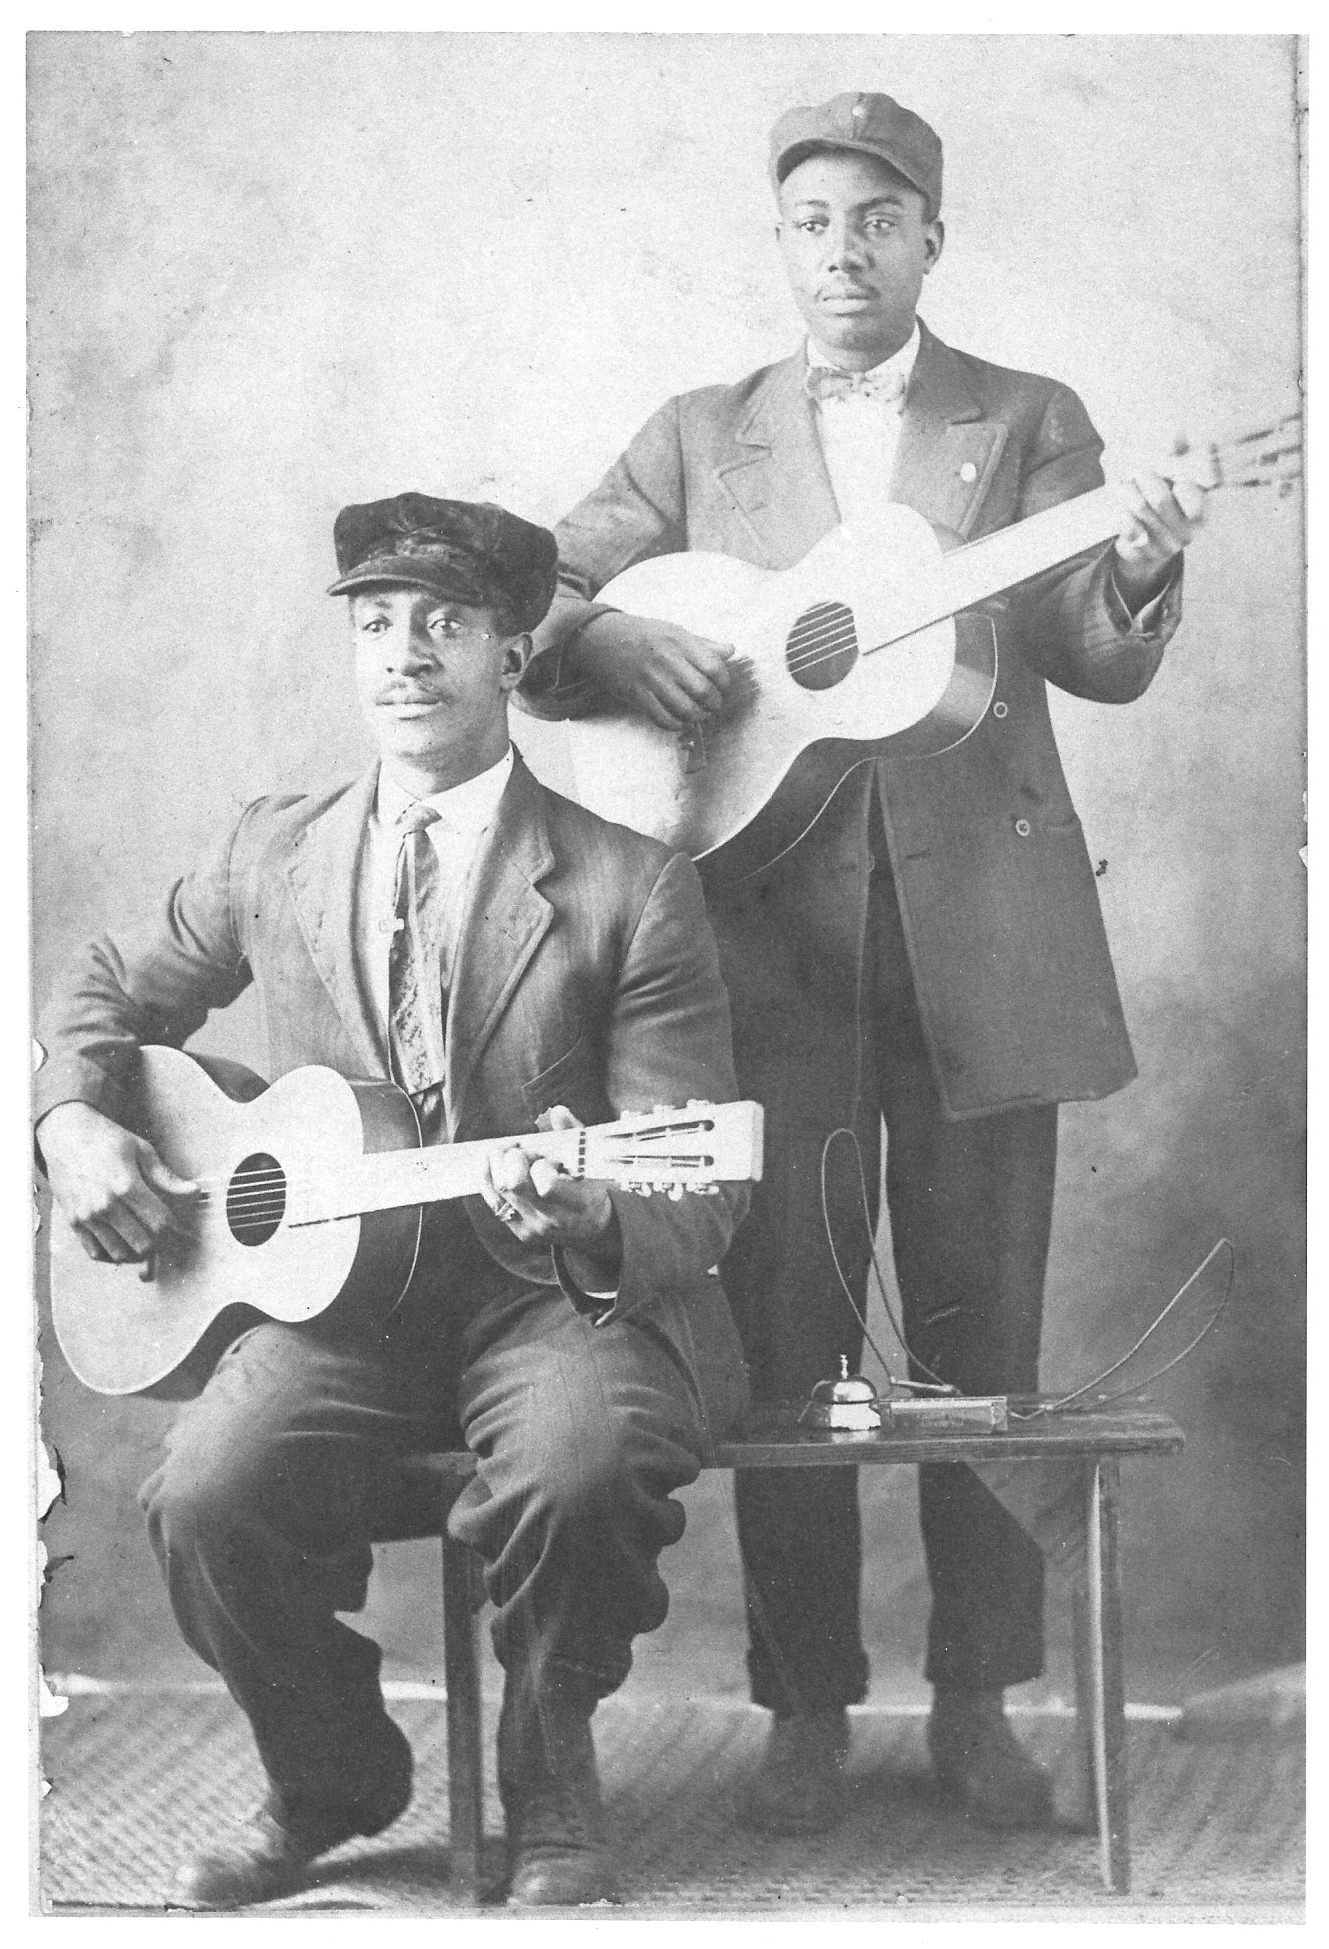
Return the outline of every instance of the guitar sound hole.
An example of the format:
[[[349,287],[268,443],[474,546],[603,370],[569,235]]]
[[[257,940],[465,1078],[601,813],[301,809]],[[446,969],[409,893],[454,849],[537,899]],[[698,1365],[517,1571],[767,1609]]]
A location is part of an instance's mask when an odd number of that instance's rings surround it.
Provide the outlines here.
[[[258,1246],[269,1240],[279,1228],[285,1211],[286,1191],[285,1174],[275,1158],[265,1153],[254,1153],[244,1159],[235,1171],[227,1190],[226,1207],[228,1223],[236,1241],[247,1246]]]
[[[811,690],[826,690],[843,681],[857,661],[859,650],[852,611],[843,603],[828,601],[813,606],[797,619],[787,638],[786,659],[790,674],[801,687]]]

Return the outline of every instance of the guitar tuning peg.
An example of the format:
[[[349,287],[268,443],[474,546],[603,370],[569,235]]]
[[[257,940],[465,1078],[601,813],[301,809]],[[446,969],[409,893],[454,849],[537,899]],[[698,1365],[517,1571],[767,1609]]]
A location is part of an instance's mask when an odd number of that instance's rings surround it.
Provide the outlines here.
[[[673,1182],[667,1188],[667,1195],[671,1201],[677,1202],[681,1200],[684,1194],[684,1187],[681,1183]]]

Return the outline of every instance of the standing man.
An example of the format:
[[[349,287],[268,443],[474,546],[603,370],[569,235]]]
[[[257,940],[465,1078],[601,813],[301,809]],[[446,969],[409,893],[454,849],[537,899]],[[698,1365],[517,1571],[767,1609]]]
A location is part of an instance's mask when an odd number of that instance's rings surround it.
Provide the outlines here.
[[[732,1003],[739,1086],[767,1106],[767,1174],[723,1270],[759,1397],[798,1399],[862,1343],[827,1247],[820,1196],[822,1145],[836,1126],[857,1129],[875,1206],[882,1122],[887,1132],[887,1198],[909,1347],[919,1362],[969,1393],[1035,1390],[1060,1101],[1106,1096],[1135,1073],[1089,863],[1052,737],[1046,683],[1101,702],[1130,701],[1148,687],[1180,615],[1181,553],[1201,515],[1199,491],[1145,476],[1114,545],[1066,564],[992,605],[1001,664],[994,702],[974,735],[938,760],[866,764],[850,773],[815,826],[784,858],[735,889],[712,888],[709,906]],[[969,540],[1100,485],[1102,442],[1070,389],[948,348],[915,315],[921,290],[943,253],[941,144],[930,126],[886,95],[862,93],[787,112],[774,129],[770,156],[785,266],[808,333],[803,349],[737,383],[670,400],[558,530],[562,578],[525,687],[548,709],[599,693],[679,730],[723,708],[731,680],[727,646],[595,605],[601,587],[643,557],[690,549],[717,551],[776,570],[792,565],[838,522],[867,528],[883,502],[900,502]],[[752,1694],[775,1718],[748,1810],[775,1830],[821,1829],[838,1817],[849,1705],[865,1697],[868,1673],[859,1630],[860,1543],[855,1481],[841,1470],[738,1476],[735,1497],[748,1596]],[[1038,1550],[966,1468],[920,1470],[922,1528],[933,1599],[925,1671],[935,1690],[928,1737],[938,1777],[980,1821],[1000,1826],[1039,1823],[1050,1811],[1049,1781],[1010,1733],[1002,1695],[1042,1671],[1042,1565]],[[840,1159],[829,1214],[861,1311],[868,1260],[855,1172]]]
[[[396,1456],[466,1439],[479,1470],[450,1513],[450,1531],[483,1556],[505,1689],[497,1744],[516,1904],[595,1902],[613,1891],[589,1722],[597,1702],[627,1676],[634,1634],[659,1627],[669,1601],[656,1561],[685,1523],[674,1497],[745,1397],[741,1355],[714,1268],[747,1201],[742,1186],[675,1203],[567,1178],[516,1140],[544,1114],[562,1125],[734,1093],[728,1012],[696,872],[686,858],[604,822],[538,786],[509,746],[506,708],[555,585],[554,537],[501,509],[409,494],[342,511],[335,526],[339,594],[348,599],[359,694],[380,758],[356,783],[319,797],[260,798],[152,915],[76,955],[42,1023],[36,1130],[54,1193],[93,1258],[145,1263],[172,1227],[187,1227],[191,1189],[129,1128],[138,1047],[180,1043],[254,982],[277,1074],[315,1062],[354,1078],[393,1078],[412,1095],[427,1143],[497,1138],[485,1196],[429,1208],[413,1281],[384,1326],[266,1321],[240,1336],[170,1433],[163,1462],[142,1490],[149,1531],[182,1633],[247,1713],[270,1785],[257,1815],[183,1868],[175,1900],[188,1907],[231,1907],[290,1893],[331,1846],[387,1827],[409,1801],[412,1755],[381,1700],[378,1647],[337,1617],[364,1605],[376,1516]]]

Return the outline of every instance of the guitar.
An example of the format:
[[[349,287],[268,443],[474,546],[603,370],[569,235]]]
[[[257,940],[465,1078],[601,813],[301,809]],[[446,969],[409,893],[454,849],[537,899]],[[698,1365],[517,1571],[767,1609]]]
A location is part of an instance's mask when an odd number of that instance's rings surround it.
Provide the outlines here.
[[[145,1279],[143,1265],[93,1261],[58,1210],[53,1213],[51,1243],[52,1314],[57,1340],[75,1376],[98,1393],[179,1397],[197,1391],[227,1344],[253,1318],[301,1322],[331,1309],[372,1320],[386,1318],[404,1293],[416,1264],[424,1205],[480,1192],[486,1160],[503,1138],[422,1148],[414,1105],[392,1082],[350,1082],[328,1067],[292,1070],[270,1087],[238,1064],[198,1060],[168,1047],[142,1049],[135,1124],[173,1171],[202,1185],[184,1237],[169,1235]],[[639,1193],[715,1192],[721,1182],[761,1178],[763,1120],[761,1104],[735,1102],[632,1114],[606,1125],[512,1137],[529,1152],[557,1162],[572,1177],[605,1180]]]
[[[603,815],[708,860],[717,879],[748,877],[788,851],[811,828],[850,769],[875,757],[927,758],[954,748],[973,732],[988,710],[996,683],[996,639],[989,619],[962,613],[1117,534],[1123,510],[1121,489],[1106,485],[947,552],[931,523],[910,508],[887,505],[871,530],[833,529],[795,566],[779,572],[703,551],[655,557],[628,568],[600,591],[597,601],[736,646],[738,679],[718,715],[680,735],[613,705],[584,716],[539,716],[540,704],[517,693],[512,732],[532,770],[546,783]],[[1202,454],[1194,476],[1205,487],[1291,487],[1300,446],[1299,413]],[[1176,478],[1175,456],[1159,469]]]

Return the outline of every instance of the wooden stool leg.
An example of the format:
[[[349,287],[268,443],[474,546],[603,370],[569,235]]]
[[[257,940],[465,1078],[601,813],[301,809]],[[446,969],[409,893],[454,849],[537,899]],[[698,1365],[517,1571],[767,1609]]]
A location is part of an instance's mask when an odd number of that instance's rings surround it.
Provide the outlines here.
[[[1076,1594],[1076,1658],[1077,1706],[1082,1748],[1087,1748],[1104,1884],[1114,1892],[1127,1893],[1130,1884],[1123,1647],[1118,1530],[1119,1469],[1115,1459],[1103,1459],[1086,1469],[1086,1562],[1083,1582]]]
[[[475,1619],[472,1603],[471,1551],[449,1537],[445,1526],[442,1543],[442,1566],[451,1872],[454,1885],[465,1899],[473,1902],[479,1899],[483,1830],[483,1730]]]

